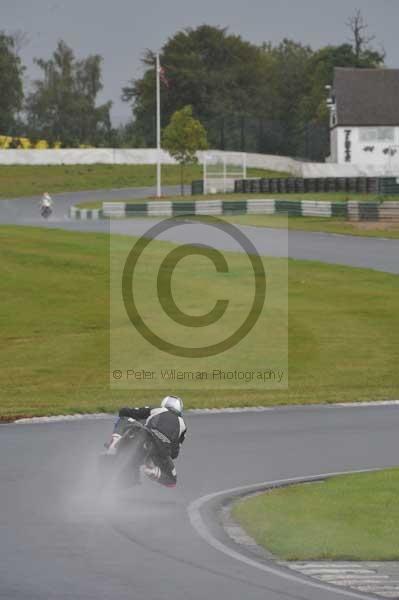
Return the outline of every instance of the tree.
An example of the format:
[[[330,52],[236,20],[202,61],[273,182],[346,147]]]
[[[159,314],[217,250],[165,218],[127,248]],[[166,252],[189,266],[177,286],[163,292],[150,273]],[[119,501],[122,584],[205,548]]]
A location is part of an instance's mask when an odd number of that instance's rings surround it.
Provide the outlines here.
[[[111,101],[96,107],[97,94],[102,90],[101,73],[102,56],[92,55],[82,60],[77,60],[71,48],[64,42],[60,40],[53,55],[49,60],[35,59],[36,63],[43,72],[43,78],[35,81],[33,85],[33,91],[29,96],[26,104],[29,128],[36,134],[46,139],[51,143],[58,139],[65,146],[76,146],[80,144],[98,145],[111,130],[110,113]]]
[[[348,20],[346,24],[351,33],[351,39],[353,51],[356,59],[357,64],[356,66],[362,67],[369,66],[365,63],[373,63],[374,67],[378,66],[384,62],[385,56],[385,52],[380,53],[374,50],[370,45],[375,39],[375,35],[368,35],[368,25],[364,18],[360,9],[357,9],[353,15]]]
[[[314,53],[309,46],[285,38],[277,47],[270,44],[264,44],[263,49],[265,64],[265,70],[262,78],[270,78],[269,86],[271,102],[270,118],[279,129],[275,136],[274,146],[276,151],[283,154],[295,155],[297,150],[297,141],[296,130],[299,117],[300,105],[301,100],[308,90],[307,69],[308,63]]]
[[[187,106],[174,113],[169,124],[165,129],[163,135],[163,146],[179,163],[181,167],[181,194],[184,195],[184,167],[189,164],[193,164],[197,162],[196,152],[199,150],[205,150],[208,146],[206,132],[200,121],[196,120],[193,116],[193,111],[191,106]]]
[[[228,34],[226,29],[207,25],[203,25],[195,29],[186,29],[175,34],[162,48],[160,60],[170,84],[162,89],[162,114],[163,124],[167,124],[173,113],[185,106],[190,105],[199,119],[205,124],[212,142],[221,148],[225,148],[227,135],[226,118],[231,115],[242,118],[255,113],[259,102],[260,95],[258,91],[262,69],[262,54],[259,48],[235,35]],[[146,70],[142,78],[134,80],[123,89],[122,99],[131,102],[135,121],[136,134],[143,137],[147,145],[153,145],[155,140],[155,54],[148,49],[143,60]]]
[[[174,112],[183,106],[190,105],[207,130],[209,142],[212,146],[222,149],[265,152],[295,156],[304,156],[317,160],[322,159],[328,149],[328,118],[325,85],[332,84],[334,67],[376,68],[383,64],[385,54],[375,51],[370,45],[374,37],[367,35],[366,24],[359,10],[350,23],[353,33],[353,44],[330,45],[315,51],[309,46],[286,38],[277,45],[266,43],[259,47],[245,41],[239,36],[229,34],[225,28],[203,25],[195,29],[186,29],[177,33],[167,41],[162,50],[161,61],[170,84],[162,88],[162,125],[166,125]],[[143,77],[135,80],[123,89],[123,99],[132,103],[133,119],[130,136],[145,146],[154,145],[156,132],[155,105],[155,54],[148,49],[143,60],[146,69]]]
[[[15,30],[8,34],[13,39],[14,47],[14,52],[19,58],[23,49],[24,48],[29,45],[30,39],[30,35],[26,31],[19,29]]]
[[[13,37],[0,32],[0,87],[1,91],[0,98],[0,132],[5,134],[7,133],[13,135],[16,122],[16,116],[22,107],[23,99],[23,84],[22,80],[24,69],[15,48],[15,43]]]

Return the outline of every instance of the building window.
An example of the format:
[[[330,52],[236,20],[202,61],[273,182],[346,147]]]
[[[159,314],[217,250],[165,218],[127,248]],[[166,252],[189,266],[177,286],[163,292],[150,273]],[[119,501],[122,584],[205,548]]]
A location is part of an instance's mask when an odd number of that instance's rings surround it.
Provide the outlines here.
[[[395,131],[393,127],[378,127],[376,128],[361,128],[359,131],[359,140],[364,143],[371,142],[395,142]]]

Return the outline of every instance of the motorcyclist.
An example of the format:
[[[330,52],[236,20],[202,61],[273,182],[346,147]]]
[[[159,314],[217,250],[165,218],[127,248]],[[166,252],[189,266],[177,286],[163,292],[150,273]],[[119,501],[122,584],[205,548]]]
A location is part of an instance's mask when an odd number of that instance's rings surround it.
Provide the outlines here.
[[[48,215],[52,212],[53,202],[51,196],[46,192],[45,192],[42,197],[40,203],[40,207],[41,213],[43,216]]]
[[[123,434],[131,425],[134,420],[145,421],[145,425],[155,437],[156,449],[151,455],[142,468],[145,474],[150,478],[169,487],[175,487],[177,478],[176,470],[172,459],[176,459],[179,453],[180,447],[184,440],[187,428],[182,416],[183,410],[183,400],[176,396],[166,396],[162,401],[160,407],[120,408],[119,417],[115,425],[111,440],[107,447],[107,455],[113,455],[117,453],[119,443]],[[135,484],[140,482],[140,468],[143,464],[145,450],[137,449],[133,467],[133,476]]]

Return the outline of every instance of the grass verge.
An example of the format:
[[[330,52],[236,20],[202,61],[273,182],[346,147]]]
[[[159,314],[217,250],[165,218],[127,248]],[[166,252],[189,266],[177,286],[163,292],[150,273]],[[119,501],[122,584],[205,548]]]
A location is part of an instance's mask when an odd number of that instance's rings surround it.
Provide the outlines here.
[[[378,237],[394,239],[399,238],[399,222],[372,222],[368,221],[356,222],[350,222],[342,218],[300,217],[288,216],[288,230],[295,230],[320,232],[367,237]],[[279,215],[241,215],[225,217],[229,222],[236,224],[260,227],[283,228],[287,228],[287,217]]]
[[[154,186],[156,182],[156,165],[110,165],[96,164],[91,165],[35,166],[0,166],[0,199],[37,195],[47,191],[52,194],[88,190]],[[176,165],[164,165],[162,169],[162,179],[164,185],[180,185],[180,167]],[[190,185],[192,180],[202,179],[202,166],[198,165],[185,167],[185,183]],[[282,177],[288,174],[260,169],[248,169],[248,177]]]
[[[399,493],[399,469],[390,469],[375,473],[361,474],[336,477],[317,484],[292,486],[275,490],[240,501],[233,506],[233,516],[259,544],[265,547],[277,556],[286,560],[399,560],[398,538],[399,534],[399,505],[397,501]]]
[[[132,391],[109,391],[109,239],[107,235],[12,227],[1,227],[0,231],[2,298],[0,318],[0,415],[4,417],[30,414],[35,415],[112,410],[125,403],[154,401],[154,394],[146,393],[132,399]],[[187,405],[191,407],[244,406],[389,399],[398,397],[399,384],[397,332],[399,328],[399,278],[393,275],[307,261],[289,260],[289,345],[290,383],[288,391],[222,391],[204,394],[197,392],[186,395]],[[192,282],[192,291],[212,289],[214,278],[193,279],[189,261],[182,261],[181,268],[188,285]],[[232,265],[242,270],[240,255],[228,255]],[[131,246],[132,239],[117,236],[121,249]],[[237,297],[246,285],[237,276]],[[255,350],[262,352],[264,338],[260,335]],[[151,247],[155,259],[160,246],[154,243]]]

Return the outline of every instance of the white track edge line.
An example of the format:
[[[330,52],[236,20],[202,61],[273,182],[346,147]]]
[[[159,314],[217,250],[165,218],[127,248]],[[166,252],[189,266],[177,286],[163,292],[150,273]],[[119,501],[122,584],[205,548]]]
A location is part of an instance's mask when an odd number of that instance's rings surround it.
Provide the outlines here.
[[[338,594],[360,599],[371,598],[376,598],[365,593],[357,593],[354,591],[327,584],[320,583],[289,573],[282,569],[258,561],[236,551],[221,542],[210,533],[201,516],[201,508],[210,501],[218,497],[238,494],[255,492],[264,488],[276,486],[280,486],[302,482],[310,482],[314,480],[342,475],[366,473],[381,470],[376,468],[352,471],[334,472],[330,473],[277,480],[233,488],[205,495],[190,503],[187,509],[188,516],[191,524],[200,537],[212,547],[226,555],[250,566],[287,580]]]
[[[277,405],[269,407],[241,407],[189,409],[185,413],[202,415],[211,414],[235,414],[257,412],[268,412],[282,410],[322,408],[362,408],[386,406],[399,406],[399,400],[393,400],[389,401],[350,402],[346,403],[290,405]],[[11,423],[18,424],[32,424],[68,422],[87,420],[104,420],[115,417],[115,413],[81,413],[83,414],[64,415],[24,418],[18,419]]]

